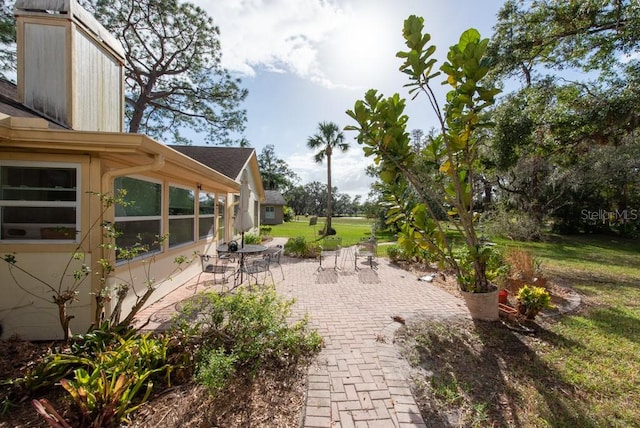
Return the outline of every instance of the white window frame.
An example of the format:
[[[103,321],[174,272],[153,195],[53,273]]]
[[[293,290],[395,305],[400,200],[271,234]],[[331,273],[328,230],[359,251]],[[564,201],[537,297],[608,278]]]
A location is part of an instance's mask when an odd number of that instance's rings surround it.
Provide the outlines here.
[[[265,206],[265,219],[268,220],[275,220],[276,216],[276,213],[275,206]]]
[[[216,195],[216,230],[215,234],[219,241],[226,241],[226,231],[227,219],[229,214],[228,203],[228,194],[220,193]],[[223,208],[223,213],[220,213],[220,206],[224,207]]]
[[[0,160],[0,166],[5,167],[53,168],[75,168],[76,174],[75,201],[40,201],[8,200],[0,199],[0,207],[40,207],[44,208],[59,207],[75,208],[76,212],[75,221],[75,233],[73,238],[69,239],[46,239],[38,238],[16,239],[3,239],[0,235],[0,242],[5,243],[24,243],[59,244],[78,243],[82,235],[81,224],[82,216],[81,207],[82,203],[81,182],[81,163],[59,162],[49,162],[10,160]],[[59,224],[42,224],[37,226],[39,229],[43,227],[59,227]],[[28,224],[32,226],[35,224]],[[2,210],[0,210],[1,216]]]
[[[166,203],[164,195],[164,185],[163,181],[144,176],[131,175],[127,176],[118,177],[115,179],[122,178],[127,178],[134,179],[160,185],[160,211],[159,215],[149,216],[114,216],[114,227],[116,227],[117,223],[123,223],[137,221],[159,221],[159,229],[158,234],[162,235],[165,228],[163,222],[163,211],[164,213]],[[152,255],[161,253],[164,251],[162,243],[158,251],[149,251],[148,253],[142,254],[135,259],[140,259],[152,256]],[[126,260],[116,260],[116,265],[121,264],[126,262]],[[117,195],[115,185],[115,181],[114,179],[113,188],[114,194]]]
[[[198,191],[197,198],[198,202],[197,217],[197,240],[203,240],[208,239],[216,236],[217,228],[217,194],[214,192],[202,191]],[[209,214],[200,214],[200,199],[201,195],[208,195],[212,197],[213,201],[213,213]],[[200,219],[204,218],[211,218],[213,221],[212,229],[208,230],[206,235],[202,236],[200,232]]]

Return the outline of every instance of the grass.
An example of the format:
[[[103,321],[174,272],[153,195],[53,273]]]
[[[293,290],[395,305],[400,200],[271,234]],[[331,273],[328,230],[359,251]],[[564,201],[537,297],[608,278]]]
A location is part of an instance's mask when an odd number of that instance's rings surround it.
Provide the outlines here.
[[[374,224],[374,220],[363,218],[357,218],[351,217],[345,218],[337,217],[332,219],[332,226],[336,231],[338,236],[342,237],[343,246],[347,246],[354,245],[359,242],[361,238],[366,238],[370,236]],[[302,236],[309,242],[316,240],[320,237],[319,232],[323,229],[325,220],[324,218],[318,218],[317,225],[310,225],[309,218],[304,217],[300,217],[297,221],[286,222],[286,223],[272,226],[271,236],[279,237],[294,238]],[[379,242],[394,240],[394,236],[376,231],[376,236]]]
[[[539,318],[533,335],[522,334],[495,323],[474,323],[468,320],[446,321],[425,320],[408,325],[399,338],[404,354],[420,371],[416,383],[416,395],[424,417],[436,426],[447,425],[478,426],[563,427],[640,426],[640,408],[632,403],[640,403],[640,376],[637,363],[640,347],[640,242],[599,236],[552,236],[543,243],[517,243],[498,241],[502,246],[517,246],[528,250],[541,260],[544,273],[555,282],[571,287],[581,294],[583,301],[579,311],[554,318]]]

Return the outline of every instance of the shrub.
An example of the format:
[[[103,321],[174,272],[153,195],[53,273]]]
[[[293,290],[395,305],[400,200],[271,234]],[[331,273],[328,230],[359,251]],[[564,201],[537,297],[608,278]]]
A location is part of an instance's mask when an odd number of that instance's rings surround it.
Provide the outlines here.
[[[196,378],[213,391],[220,389],[222,382],[234,373],[245,373],[252,377],[260,367],[287,365],[291,364],[318,351],[322,341],[317,332],[308,330],[308,322],[306,318],[292,324],[288,322],[291,313],[290,308],[294,301],[281,301],[274,291],[249,292],[241,290],[231,294],[204,293],[196,296],[183,306],[175,320],[175,328],[180,336],[194,342],[199,342],[198,369]],[[217,368],[224,371],[218,374],[213,373]]]
[[[265,237],[266,235],[266,237],[270,236],[272,231],[272,227],[270,226],[261,225],[260,228],[260,236]]]
[[[516,297],[517,305],[519,312],[524,315],[529,319],[532,319],[543,309],[552,307],[550,293],[545,288],[536,286],[524,285],[518,292]]]
[[[225,387],[230,379],[235,373],[235,366],[237,359],[236,355],[227,355],[223,348],[205,351],[201,360],[197,367],[195,377],[197,382],[203,385],[208,389],[210,393],[214,394]]]
[[[529,213],[520,211],[508,211],[501,209],[492,213],[487,221],[487,232],[493,236],[501,236],[516,241],[540,241],[542,234],[541,226]]]
[[[317,257],[320,252],[320,245],[316,242],[307,242],[304,237],[300,236],[293,239],[288,240],[284,247],[285,254],[295,257],[310,258]]]
[[[283,209],[283,220],[284,222],[288,222],[292,221],[295,217],[295,212],[292,208],[288,206],[284,206]]]
[[[262,240],[261,236],[254,234],[249,233],[245,233],[244,236],[244,243],[253,245],[255,244],[259,244],[263,241]]]

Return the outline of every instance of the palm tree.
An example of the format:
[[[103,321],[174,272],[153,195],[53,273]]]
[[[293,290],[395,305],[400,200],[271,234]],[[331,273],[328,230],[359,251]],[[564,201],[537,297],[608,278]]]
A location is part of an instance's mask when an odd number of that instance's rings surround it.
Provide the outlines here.
[[[349,149],[349,144],[344,142],[344,136],[338,125],[332,122],[320,122],[318,126],[318,133],[307,139],[307,146],[311,149],[321,149],[314,156],[315,162],[321,164],[326,156],[327,162],[327,217],[325,227],[323,234],[324,236],[336,233],[331,227],[332,205],[331,162],[331,157],[334,149],[340,149],[343,153]]]

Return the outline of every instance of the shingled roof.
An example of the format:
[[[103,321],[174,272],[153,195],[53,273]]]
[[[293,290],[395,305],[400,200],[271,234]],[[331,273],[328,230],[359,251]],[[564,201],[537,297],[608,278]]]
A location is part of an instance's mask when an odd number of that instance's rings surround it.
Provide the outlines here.
[[[272,206],[282,205],[282,206],[286,205],[286,202],[280,191],[276,190],[265,190],[265,201],[262,203],[265,205],[274,205]]]
[[[173,149],[217,171],[234,180],[238,180],[241,172],[254,150],[253,148],[237,147],[201,146],[169,145]]]

